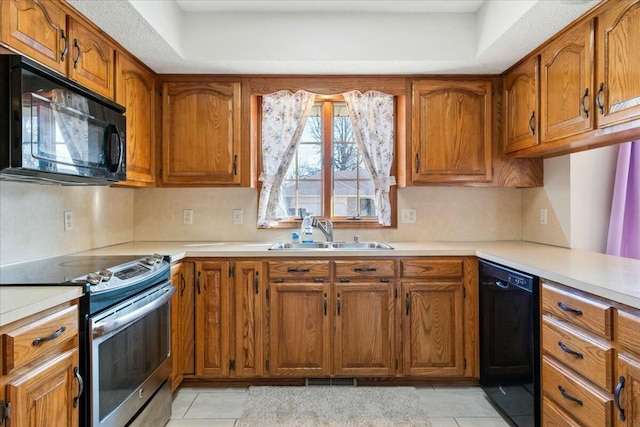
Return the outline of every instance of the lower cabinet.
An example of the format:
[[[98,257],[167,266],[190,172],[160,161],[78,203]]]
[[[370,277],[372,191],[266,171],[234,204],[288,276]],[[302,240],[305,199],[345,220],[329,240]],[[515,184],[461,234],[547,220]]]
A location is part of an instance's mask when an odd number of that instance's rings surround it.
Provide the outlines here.
[[[79,410],[78,401],[84,387],[83,381],[79,373],[78,325],[78,307],[76,301],[57,306],[0,328],[2,375],[0,381],[0,409],[10,408],[10,414],[5,413],[6,419],[0,419],[0,424],[4,421],[7,427],[79,426]],[[0,415],[5,411],[0,410]]]
[[[614,413],[615,425],[620,426],[640,426],[640,358],[632,356],[628,354],[620,354],[618,358],[616,382],[616,386],[614,394],[614,400],[615,406]]]
[[[176,291],[172,297],[171,306],[172,311],[171,315],[172,327],[171,343],[172,361],[172,390],[176,389],[183,379],[184,375],[191,375],[195,373],[194,359],[195,345],[195,302],[193,272],[194,266],[193,262],[180,262],[171,266],[171,279]]]

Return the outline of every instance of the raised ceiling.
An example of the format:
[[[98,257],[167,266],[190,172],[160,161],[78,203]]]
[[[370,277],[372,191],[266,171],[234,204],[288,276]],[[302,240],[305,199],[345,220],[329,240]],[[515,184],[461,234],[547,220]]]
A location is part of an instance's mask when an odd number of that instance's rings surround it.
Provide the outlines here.
[[[71,4],[158,73],[274,74],[499,74],[596,4],[600,0],[468,0],[438,1],[300,0],[68,0]]]

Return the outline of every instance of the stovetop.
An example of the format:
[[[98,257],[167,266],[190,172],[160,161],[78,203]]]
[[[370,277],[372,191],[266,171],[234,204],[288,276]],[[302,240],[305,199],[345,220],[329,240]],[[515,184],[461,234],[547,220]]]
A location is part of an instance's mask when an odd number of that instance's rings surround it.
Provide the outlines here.
[[[0,286],[20,286],[83,285],[87,283],[86,276],[90,273],[96,273],[137,260],[146,258],[139,256],[80,256],[68,255],[21,263],[0,267]]]

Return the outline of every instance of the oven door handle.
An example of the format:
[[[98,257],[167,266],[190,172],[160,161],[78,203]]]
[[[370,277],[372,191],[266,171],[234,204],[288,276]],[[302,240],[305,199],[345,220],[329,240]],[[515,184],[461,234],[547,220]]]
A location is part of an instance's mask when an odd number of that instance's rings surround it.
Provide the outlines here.
[[[125,326],[153,311],[168,302],[175,292],[175,287],[169,286],[164,289],[163,294],[152,301],[136,310],[126,314],[112,321],[105,323],[97,323],[92,329],[92,337],[99,337]]]

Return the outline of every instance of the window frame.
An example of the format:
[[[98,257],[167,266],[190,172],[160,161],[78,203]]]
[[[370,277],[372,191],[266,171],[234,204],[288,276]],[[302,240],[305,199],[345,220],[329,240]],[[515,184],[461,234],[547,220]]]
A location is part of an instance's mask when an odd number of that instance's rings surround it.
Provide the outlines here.
[[[323,168],[323,190],[322,199],[323,211],[331,213],[333,209],[333,171],[332,162],[333,138],[332,129],[333,125],[332,121],[323,121],[323,135],[332,135],[328,142],[323,136],[322,146]],[[389,196],[391,207],[391,224],[387,226],[380,224],[377,217],[368,217],[361,219],[350,219],[344,216],[336,217],[322,214],[322,218],[327,218],[332,221],[334,228],[354,228],[359,229],[369,228],[374,229],[379,228],[384,229],[397,228],[397,186],[391,186]],[[253,117],[252,124],[254,128],[253,134],[255,143],[258,175],[262,168],[262,95],[254,95],[252,100],[253,108]],[[394,98],[394,159],[391,169],[391,175],[397,177],[400,152],[399,147],[399,129],[404,113],[399,111],[401,103],[398,95],[392,94]],[[266,229],[291,229],[298,228],[301,223],[301,218],[293,218],[289,217],[278,222]],[[327,95],[316,93],[314,103],[323,103],[323,116],[328,102],[344,102],[344,98],[341,94]],[[262,187],[262,182],[257,182],[258,198]]]

